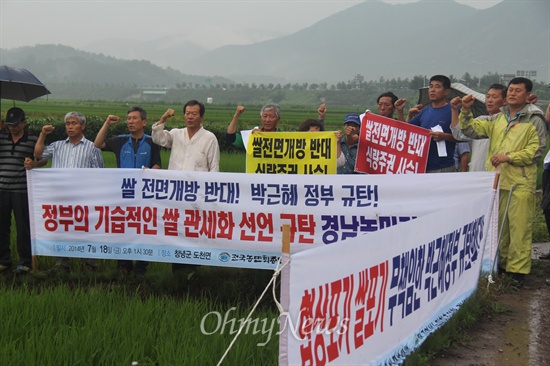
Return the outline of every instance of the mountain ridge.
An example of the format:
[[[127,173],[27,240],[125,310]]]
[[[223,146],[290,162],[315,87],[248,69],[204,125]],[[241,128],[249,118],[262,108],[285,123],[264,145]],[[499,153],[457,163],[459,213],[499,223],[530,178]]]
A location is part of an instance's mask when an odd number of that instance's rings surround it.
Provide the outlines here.
[[[333,83],[350,80],[359,74],[366,80],[392,79],[435,74],[462,75],[468,72],[476,76],[491,73],[509,74],[521,70],[537,71],[537,79],[547,82],[550,75],[550,32],[549,28],[550,2],[535,0],[522,1],[506,0],[488,9],[477,9],[448,0],[434,2],[427,0],[406,4],[388,4],[378,0],[368,0],[334,14],[292,34],[273,39],[246,45],[229,45],[210,50],[185,40],[175,34],[151,41],[141,41],[114,39],[104,45],[94,44],[88,46],[97,53],[61,45],[39,45],[0,51],[0,63],[31,69],[43,82],[121,83],[152,86],[172,87],[184,83],[207,85],[238,82],[245,83]],[[118,56],[110,55],[110,50],[119,50]],[[125,51],[130,59],[121,58]]]
[[[380,78],[408,77],[418,74],[459,74],[479,68],[472,60],[481,61],[478,56],[489,58],[508,59],[509,55],[502,45],[507,39],[522,51],[530,48],[524,40],[529,39],[543,47],[543,55],[548,49],[548,22],[544,22],[544,18],[550,11],[549,3],[534,1],[521,2],[505,0],[491,8],[480,10],[448,0],[444,2],[435,2],[424,0],[416,3],[392,5],[377,1],[367,1],[337,13],[291,35],[246,46],[226,46],[210,51],[187,64],[187,70],[197,73],[208,73],[214,70],[223,70],[222,74],[239,81],[239,73],[246,69],[248,74],[275,74],[288,80],[317,82],[321,80],[331,82],[350,79],[356,74],[362,74],[367,81]],[[541,23],[541,30],[535,33],[528,27],[510,29],[504,25],[517,23],[517,14],[521,14],[532,23]],[[502,40],[497,47],[491,44],[485,45],[477,40],[493,34],[501,35]],[[540,65],[549,62],[540,57],[529,65]],[[275,55],[285,55],[279,59],[261,56],[269,52]],[[493,71],[506,72],[505,68],[479,70],[484,72]],[[437,45],[437,51],[425,45]],[[406,30],[397,30],[397,25]],[[253,64],[246,59],[254,59]],[[528,64],[519,66],[529,68]]]
[[[89,52],[62,45],[36,45],[7,50],[2,50],[1,63],[11,66],[21,67],[31,70],[43,83],[94,84],[110,84],[133,85],[145,87],[174,87],[179,84],[186,83],[205,85],[221,83],[234,83],[229,79],[217,76],[205,76],[186,74],[169,67],[165,68],[155,65],[147,60],[122,60],[114,57]]]

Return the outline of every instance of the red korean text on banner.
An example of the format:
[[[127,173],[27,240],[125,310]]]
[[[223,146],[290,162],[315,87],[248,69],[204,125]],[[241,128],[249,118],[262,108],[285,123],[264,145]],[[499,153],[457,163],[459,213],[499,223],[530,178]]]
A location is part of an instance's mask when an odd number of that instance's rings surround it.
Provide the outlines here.
[[[358,172],[373,174],[396,174],[425,173],[429,149],[429,145],[431,140],[429,130],[368,112],[363,115],[355,169]]]

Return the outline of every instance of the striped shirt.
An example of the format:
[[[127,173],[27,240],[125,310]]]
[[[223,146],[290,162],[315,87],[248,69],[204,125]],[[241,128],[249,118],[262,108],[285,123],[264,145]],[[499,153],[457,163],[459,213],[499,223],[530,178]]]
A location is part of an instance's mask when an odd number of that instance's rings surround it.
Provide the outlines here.
[[[30,135],[25,131],[22,137],[14,144],[10,133],[0,133],[0,191],[11,192],[27,192],[26,170],[24,166],[24,162],[26,157],[34,158],[34,147],[37,141],[37,137]]]
[[[69,138],[64,140],[56,141],[46,147],[43,153],[42,159],[52,159],[52,168],[104,168],[104,163],[100,149],[96,148],[92,142],[83,137],[78,143],[74,144],[70,142]]]

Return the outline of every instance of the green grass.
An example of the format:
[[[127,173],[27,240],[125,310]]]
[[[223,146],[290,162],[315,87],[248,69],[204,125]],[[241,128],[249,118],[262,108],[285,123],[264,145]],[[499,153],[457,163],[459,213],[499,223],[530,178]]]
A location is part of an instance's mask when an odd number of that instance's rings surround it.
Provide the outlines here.
[[[224,314],[230,309],[206,298],[180,299],[165,297],[150,297],[142,299],[139,293],[127,293],[117,287],[83,284],[75,288],[63,283],[47,288],[32,288],[0,286],[0,310],[3,320],[3,329],[0,333],[0,365],[130,365],[132,361],[138,361],[140,365],[216,365],[233,338],[230,325],[226,326],[223,332],[216,316],[207,314],[214,312]],[[265,347],[258,347],[255,343],[267,341],[267,336],[251,331],[241,337],[226,359],[225,364],[277,365],[277,337],[272,337]],[[247,308],[237,305],[229,313],[237,319],[246,318]],[[274,319],[274,312],[259,310],[255,316],[260,319]]]
[[[36,100],[18,106],[25,110],[29,122],[40,120],[49,119],[54,122],[62,122],[65,114],[70,111],[77,111],[83,114],[89,119],[97,116],[102,123],[109,114],[114,114],[124,118],[128,109],[136,104],[144,108],[148,114],[148,125],[151,125],[159,119],[169,107],[174,109],[177,114],[169,121],[170,126],[180,126],[184,125],[183,112],[183,103],[151,102],[129,103],[118,101],[99,101],[51,100],[47,101],[41,100]],[[283,130],[296,130],[305,119],[312,118],[317,118],[317,105],[310,106],[296,106],[282,108],[280,126]],[[233,117],[236,107],[231,105],[206,105],[204,124],[207,129],[211,126],[227,126]],[[260,113],[261,105],[246,105],[246,110],[239,120],[239,128],[251,128],[260,124]],[[326,123],[328,128],[332,129],[341,128],[346,114],[357,111],[346,108],[329,106]],[[8,103],[3,103],[0,109],[2,117],[12,105]]]

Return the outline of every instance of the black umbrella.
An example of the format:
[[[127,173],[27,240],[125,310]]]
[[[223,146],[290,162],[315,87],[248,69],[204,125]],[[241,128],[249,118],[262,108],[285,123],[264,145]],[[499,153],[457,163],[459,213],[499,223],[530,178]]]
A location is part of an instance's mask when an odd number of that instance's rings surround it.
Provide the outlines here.
[[[455,97],[463,97],[466,95],[471,94],[475,97],[475,101],[471,108],[472,113],[474,117],[476,117],[489,114],[486,108],[485,101],[485,95],[477,92],[460,83],[452,83],[450,91],[447,98],[448,102]],[[424,87],[419,89],[419,97],[418,104],[426,105],[430,103],[428,92],[428,87]]]
[[[0,99],[8,99],[28,102],[29,101],[44,95],[51,94],[50,92],[40,80],[30,72],[23,68],[18,68],[2,65],[0,68]]]

